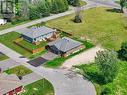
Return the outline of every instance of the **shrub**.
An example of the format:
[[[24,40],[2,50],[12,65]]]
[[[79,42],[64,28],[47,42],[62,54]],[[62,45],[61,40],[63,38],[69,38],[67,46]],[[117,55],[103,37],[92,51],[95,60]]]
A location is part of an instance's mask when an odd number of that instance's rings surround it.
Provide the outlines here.
[[[100,95],[106,95],[111,93],[111,89],[107,87],[105,87],[102,91]]]

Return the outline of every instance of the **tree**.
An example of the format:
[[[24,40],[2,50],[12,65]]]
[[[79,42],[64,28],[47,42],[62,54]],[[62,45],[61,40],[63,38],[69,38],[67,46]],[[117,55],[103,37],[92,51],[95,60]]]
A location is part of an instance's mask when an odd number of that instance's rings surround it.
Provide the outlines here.
[[[68,0],[52,0],[51,3],[51,13],[55,13],[55,14],[59,13],[64,12],[69,9],[69,7],[67,1]]]
[[[40,18],[40,14],[37,9],[37,6],[30,5],[29,8],[29,19],[31,20],[35,19]]]
[[[121,12],[123,12],[123,7],[124,9],[125,4],[127,1],[127,0],[120,0]]]
[[[45,17],[50,15],[50,8],[48,4],[49,3],[44,0],[42,1],[40,1],[37,5],[37,10],[40,14],[41,17]]]
[[[117,63],[118,65],[117,53],[113,51],[109,50],[104,50],[106,51],[100,51],[98,52],[96,58],[95,56],[95,61],[99,69],[99,73],[102,77],[103,81],[103,83],[108,83],[113,81],[113,80],[116,76],[118,72],[118,67]]]
[[[75,7],[80,6],[80,0],[67,0],[69,5],[71,5]]]
[[[74,20],[75,23],[81,23],[82,22],[81,13],[80,15],[81,11],[81,7],[76,7],[75,14],[76,14]]]
[[[127,62],[127,41],[125,42],[123,42],[121,46],[121,48],[118,52],[118,57],[123,60],[126,60]]]

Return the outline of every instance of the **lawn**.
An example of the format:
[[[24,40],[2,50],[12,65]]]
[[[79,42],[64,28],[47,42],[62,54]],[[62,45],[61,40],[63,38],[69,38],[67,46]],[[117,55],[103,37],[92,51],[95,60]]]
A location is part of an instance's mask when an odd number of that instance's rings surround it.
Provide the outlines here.
[[[12,25],[14,24],[11,24],[11,22],[8,22],[8,23],[4,25],[0,25],[0,30],[3,30],[8,28],[15,27],[15,26],[24,24],[30,22],[32,20],[28,20],[17,24]]]
[[[120,48],[121,42],[126,41],[127,39],[127,20],[122,13],[117,13],[116,10],[108,8],[102,7],[99,7],[90,9],[87,10],[82,12],[83,22],[78,24],[73,22],[72,19],[74,18],[74,14],[66,16],[56,19],[52,20],[47,22],[46,25],[50,27],[55,27],[57,28],[73,34],[73,36],[80,38],[81,37],[85,37],[92,40],[93,41],[100,44],[106,48],[115,49],[113,50],[118,50]]]
[[[20,66],[16,66],[16,67],[9,69],[5,71],[7,74],[16,74],[18,76],[24,76],[28,74],[32,73],[32,71],[25,67],[21,65]]]
[[[51,68],[59,68],[67,59],[71,58],[76,55],[77,55],[84,51],[93,47],[94,45],[90,42],[80,40],[76,38],[74,39],[77,40],[83,43],[86,48],[83,49],[78,52],[75,53],[69,56],[64,58],[65,57],[60,57],[56,58],[53,60],[49,61],[43,65],[43,66]]]
[[[31,58],[37,57],[43,54],[44,52],[45,54],[45,50],[43,53],[43,51],[39,53],[35,54],[33,54],[25,49],[19,46],[14,43],[15,40],[20,37],[20,34],[16,32],[12,32],[2,35],[0,35],[0,43],[1,43],[12,49],[17,52],[28,58],[33,59]],[[22,44],[27,47],[32,49],[36,47],[40,47],[42,45],[43,47],[46,43],[47,42],[42,43],[38,46],[36,46],[25,41],[23,41]]]
[[[8,59],[8,56],[7,56],[3,54],[4,55],[0,55],[0,61],[2,61]]]
[[[43,79],[38,81],[37,81],[24,87],[25,91],[24,93],[18,95],[54,95],[54,89],[51,83],[48,83],[50,82],[45,79]]]
[[[20,45],[30,50],[35,50],[35,49],[44,47],[48,44],[47,43],[46,41],[42,41],[39,45],[35,45],[31,43],[24,40],[20,41],[22,42],[19,42]]]
[[[111,90],[111,94],[105,94],[108,95],[127,95],[127,75],[126,77],[127,69],[127,62],[121,61],[120,62],[118,65],[119,65],[119,72],[117,76],[112,83],[109,83],[105,85],[102,85],[97,82],[96,81],[97,77],[96,75],[97,69],[97,65],[95,64],[85,65],[77,66],[79,69],[80,67],[80,69],[83,74],[84,75],[88,77],[88,78],[91,77],[91,81],[93,82],[95,86],[97,91],[97,95],[100,95],[100,92],[105,88],[109,88]],[[90,76],[92,75],[93,77]],[[83,71],[84,69],[84,73]]]

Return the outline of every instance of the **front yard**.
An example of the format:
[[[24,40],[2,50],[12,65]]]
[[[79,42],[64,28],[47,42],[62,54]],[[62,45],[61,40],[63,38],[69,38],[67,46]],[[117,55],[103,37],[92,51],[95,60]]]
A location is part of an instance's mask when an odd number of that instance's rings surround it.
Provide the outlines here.
[[[51,83],[45,79],[43,79],[38,81],[37,81],[24,87],[25,92],[21,94],[18,95],[54,95],[54,89]]]
[[[108,95],[127,95],[127,82],[126,84],[127,76],[126,77],[127,69],[127,62],[121,61],[120,61],[118,65],[119,65],[120,69],[119,67],[119,72],[117,76],[112,83],[107,83],[109,84],[103,85],[102,86],[101,81],[98,81],[98,75],[97,77],[96,72],[98,72],[97,67],[97,65],[93,63],[94,64],[86,65],[77,66],[75,67],[79,68],[81,73],[91,81],[93,82],[95,86],[97,91],[97,95],[101,95],[100,94],[103,90],[103,89],[107,88],[110,89],[110,94],[105,94]]]
[[[32,73],[32,71],[25,67],[21,65],[16,67],[15,67],[11,69],[6,70],[5,72],[8,74],[16,74],[18,76],[24,76],[28,74]]]

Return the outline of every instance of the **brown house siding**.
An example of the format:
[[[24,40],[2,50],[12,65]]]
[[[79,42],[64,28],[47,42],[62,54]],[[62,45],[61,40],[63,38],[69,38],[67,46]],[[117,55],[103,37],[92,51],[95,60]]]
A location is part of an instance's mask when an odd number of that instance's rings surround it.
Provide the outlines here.
[[[77,51],[82,49],[86,47],[83,45],[81,45],[69,51],[62,55],[63,57],[67,57],[68,55],[73,54]]]

